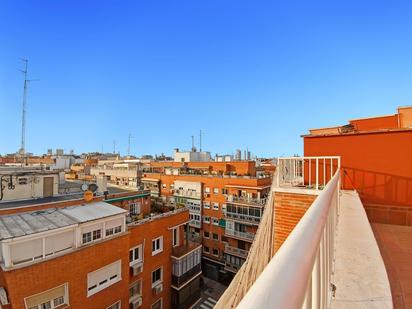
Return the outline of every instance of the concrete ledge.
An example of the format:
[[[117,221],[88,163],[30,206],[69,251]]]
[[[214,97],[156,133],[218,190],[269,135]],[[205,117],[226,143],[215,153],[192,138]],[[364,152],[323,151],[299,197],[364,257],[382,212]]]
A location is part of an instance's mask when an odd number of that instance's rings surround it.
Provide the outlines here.
[[[337,233],[335,243],[335,271],[332,281],[336,286],[336,291],[335,296],[332,300],[331,308],[393,308],[389,282],[383,260],[363,206],[356,191],[341,191],[340,204],[340,212]]]

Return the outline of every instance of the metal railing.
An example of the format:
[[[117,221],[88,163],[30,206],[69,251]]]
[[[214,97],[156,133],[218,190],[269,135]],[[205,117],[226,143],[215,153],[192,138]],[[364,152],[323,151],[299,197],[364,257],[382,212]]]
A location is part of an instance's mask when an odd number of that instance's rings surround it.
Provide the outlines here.
[[[229,195],[225,197],[227,202],[239,203],[255,205],[260,206],[265,206],[266,202],[266,198],[255,198],[244,196]]]
[[[202,195],[201,193],[187,190],[175,190],[174,193],[175,196],[185,197],[201,199]]]
[[[248,215],[238,213],[230,212],[226,210],[224,213],[224,216],[229,219],[234,219],[232,220],[238,221],[250,223],[256,225],[257,225],[260,223],[261,219],[261,217],[259,217]]]
[[[248,254],[248,251],[235,247],[229,245],[225,245],[225,252],[229,254],[235,255],[244,258],[246,258]]]
[[[310,207],[280,248],[260,275],[239,304],[237,309],[256,308],[326,308],[330,306],[333,289],[331,282],[334,266],[334,242],[339,210],[339,188],[340,174],[339,169]]]
[[[225,234],[228,236],[232,236],[244,239],[251,241],[252,241],[255,235],[256,234],[246,232],[242,232],[234,230],[225,229]]]
[[[340,170],[340,166],[341,164],[339,156],[325,156],[321,157],[290,157],[278,158],[277,165],[277,186],[281,187],[285,186],[302,187],[309,189],[317,189],[315,190],[323,189],[332,178],[336,171]]]

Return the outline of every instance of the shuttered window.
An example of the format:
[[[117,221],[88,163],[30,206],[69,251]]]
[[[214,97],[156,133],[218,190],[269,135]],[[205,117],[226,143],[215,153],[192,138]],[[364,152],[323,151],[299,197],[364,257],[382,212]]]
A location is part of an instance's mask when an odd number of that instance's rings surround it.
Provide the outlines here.
[[[27,309],[47,309],[45,308],[51,309],[55,308],[64,304],[68,304],[68,286],[66,282],[65,284],[35,295],[25,298],[25,304]]]
[[[88,274],[87,277],[87,296],[90,296],[104,289],[121,280],[121,260],[117,261]]]

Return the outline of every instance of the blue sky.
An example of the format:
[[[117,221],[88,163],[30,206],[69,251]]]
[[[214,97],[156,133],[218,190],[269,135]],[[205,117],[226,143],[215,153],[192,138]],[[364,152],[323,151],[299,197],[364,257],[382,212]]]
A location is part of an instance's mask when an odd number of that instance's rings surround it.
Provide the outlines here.
[[[132,142],[132,154],[171,153],[173,147],[188,149],[191,145],[191,135],[198,135],[199,128],[204,131],[203,147],[213,153],[232,153],[237,148],[248,148],[257,155],[270,156],[303,153],[301,136],[308,128],[345,124],[348,119],[394,113],[397,106],[412,105],[412,1],[227,1],[223,0],[189,1],[15,1],[2,0],[0,4],[0,154],[16,151],[20,145],[21,107],[23,80],[20,57],[29,58],[29,77],[41,80],[30,85],[28,100],[26,147],[29,152],[43,153],[49,148],[73,149],[77,152],[106,150],[112,151],[114,138],[122,154],[126,153],[128,132],[135,137]]]

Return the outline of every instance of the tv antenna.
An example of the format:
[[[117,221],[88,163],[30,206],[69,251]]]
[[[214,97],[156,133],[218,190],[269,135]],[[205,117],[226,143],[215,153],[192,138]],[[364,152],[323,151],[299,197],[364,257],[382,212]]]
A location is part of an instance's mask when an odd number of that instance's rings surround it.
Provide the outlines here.
[[[21,138],[21,147],[19,152],[24,156],[25,156],[26,152],[25,145],[25,141],[26,121],[26,112],[27,98],[27,94],[28,84],[32,81],[38,81],[38,79],[34,80],[34,79],[31,80],[27,79],[28,69],[28,59],[21,58],[21,59],[24,63],[24,70],[20,70],[24,75],[24,90],[23,94],[22,111],[22,117]]]
[[[128,156],[130,156],[130,153],[131,139],[135,138],[130,134],[132,133],[129,133],[128,138]]]

